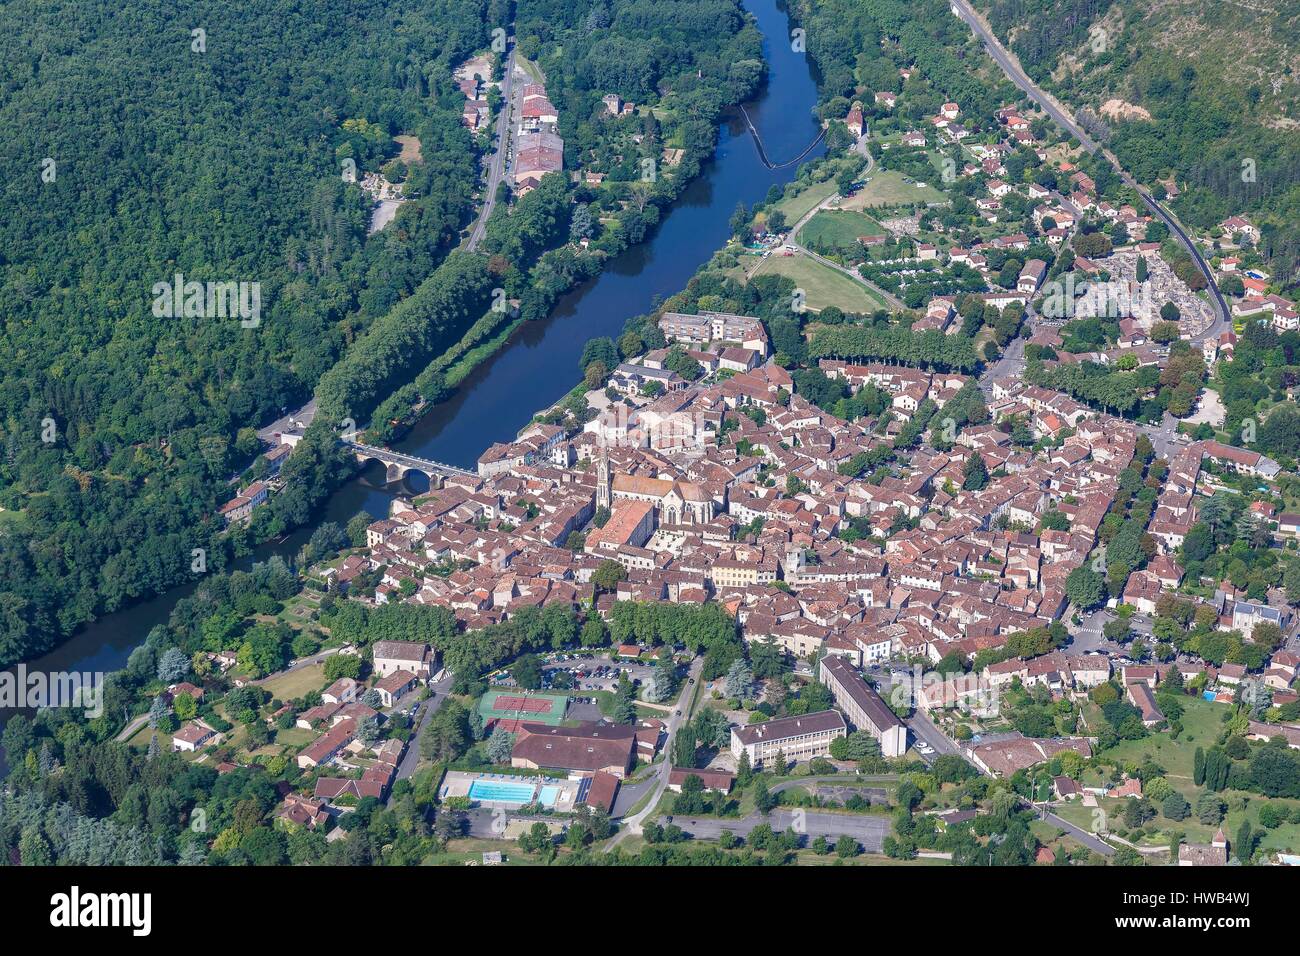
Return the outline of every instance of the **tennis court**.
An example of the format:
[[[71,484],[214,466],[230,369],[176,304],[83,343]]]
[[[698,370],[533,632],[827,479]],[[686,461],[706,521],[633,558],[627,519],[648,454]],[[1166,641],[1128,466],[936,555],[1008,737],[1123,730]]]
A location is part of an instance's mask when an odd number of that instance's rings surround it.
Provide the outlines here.
[[[503,730],[516,731],[520,722],[534,722],[556,727],[563,721],[569,700],[566,695],[510,691],[490,690],[479,700],[478,709],[486,727],[500,724]]]

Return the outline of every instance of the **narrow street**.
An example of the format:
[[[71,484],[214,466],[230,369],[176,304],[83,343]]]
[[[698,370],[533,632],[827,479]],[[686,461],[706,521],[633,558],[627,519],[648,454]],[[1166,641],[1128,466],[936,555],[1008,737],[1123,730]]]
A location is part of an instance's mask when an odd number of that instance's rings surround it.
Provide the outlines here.
[[[450,676],[430,686],[430,696],[419,707],[413,717],[415,727],[406,750],[399,764],[394,781],[410,778],[419,764],[420,738],[431,715],[439,709],[447,698],[454,679]],[[391,805],[392,797],[391,789],[387,801]]]
[[[960,748],[931,721],[923,712],[918,709],[905,722],[914,739],[924,742],[934,749],[935,754],[927,759],[927,763],[934,761],[932,756],[945,755],[960,755]]]
[[[1044,807],[1034,806],[1033,808],[1041,819],[1062,830],[1075,840],[1094,852],[1106,857],[1114,856],[1115,849],[1103,840],[1086,830],[1071,823],[1052,813]]]

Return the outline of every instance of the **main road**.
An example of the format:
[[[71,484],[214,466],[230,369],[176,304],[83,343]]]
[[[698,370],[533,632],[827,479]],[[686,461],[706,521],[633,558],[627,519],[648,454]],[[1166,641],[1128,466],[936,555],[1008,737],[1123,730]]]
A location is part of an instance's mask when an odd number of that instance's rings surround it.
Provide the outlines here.
[[[952,11],[970,27],[983,44],[990,56],[1011,81],[1059,125],[1079,141],[1090,154],[1100,151],[1115,169],[1123,181],[1137,192],[1146,206],[1165,223],[1189,253],[1207,282],[1212,301],[1217,313],[1217,321],[1195,338],[1200,340],[1232,327],[1229,309],[1215,282],[1213,273],[1200,251],[1175,217],[1126,171],[1113,153],[1103,148],[1080,127],[1066,108],[1034,84],[1020,66],[1017,59],[1004,47],[967,0],[951,0]]]
[[[1025,338],[1022,333],[1011,340],[995,362],[987,366],[979,379],[979,387],[985,394],[986,400],[992,396],[993,385],[997,382],[1016,377],[1022,374],[1025,368]],[[1034,315],[1027,309],[1026,320],[1032,334]]]
[[[508,164],[511,136],[511,120],[514,113],[513,88],[515,76],[515,46],[511,38],[509,54],[504,65],[504,75],[501,87],[501,112],[497,119],[496,137],[497,147],[490,163],[483,201],[478,219],[471,232],[467,246],[470,251],[474,251],[483,238],[487,223],[494,209],[498,187],[504,176]]]

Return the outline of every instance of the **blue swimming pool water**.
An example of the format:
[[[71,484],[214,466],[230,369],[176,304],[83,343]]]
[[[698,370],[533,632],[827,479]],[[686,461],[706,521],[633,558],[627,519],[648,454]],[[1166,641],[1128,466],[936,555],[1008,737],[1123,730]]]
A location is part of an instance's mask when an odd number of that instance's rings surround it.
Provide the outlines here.
[[[547,807],[553,806],[559,797],[560,789],[554,786],[543,786],[538,788],[534,783],[510,781],[477,779],[471,782],[468,795],[472,800],[527,804],[535,801]]]
[[[524,804],[532,801],[536,788],[532,783],[482,780],[472,780],[468,796],[474,800],[509,802]]]
[[[1216,695],[1214,691],[1207,691],[1209,690],[1203,692],[1203,696],[1206,700],[1211,702],[1215,701]]]

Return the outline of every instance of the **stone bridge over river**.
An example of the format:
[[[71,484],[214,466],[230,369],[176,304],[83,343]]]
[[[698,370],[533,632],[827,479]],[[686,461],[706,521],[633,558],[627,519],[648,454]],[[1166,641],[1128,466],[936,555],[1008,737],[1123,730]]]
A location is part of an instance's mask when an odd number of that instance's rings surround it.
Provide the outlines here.
[[[363,466],[372,460],[382,463],[386,469],[386,481],[390,483],[402,480],[408,472],[414,471],[426,476],[432,488],[442,486],[446,478],[456,476],[476,477],[476,473],[468,470],[436,461],[396,452],[389,449],[367,445],[352,441],[344,441],[343,444],[350,449]]]

